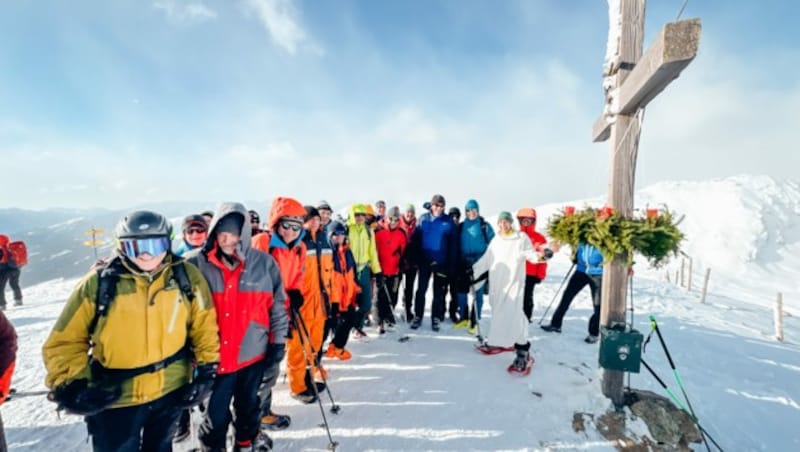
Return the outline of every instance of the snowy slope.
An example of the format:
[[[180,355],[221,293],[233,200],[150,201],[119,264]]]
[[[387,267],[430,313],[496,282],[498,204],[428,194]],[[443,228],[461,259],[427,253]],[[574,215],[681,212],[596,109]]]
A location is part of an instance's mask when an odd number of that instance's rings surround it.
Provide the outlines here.
[[[474,338],[445,326],[441,334],[432,334],[427,321],[418,332],[409,332],[402,323],[399,332],[382,339],[372,333],[369,342],[350,342],[355,357],[349,362],[334,361],[328,364],[333,395],[343,411],[335,416],[326,411],[334,438],[344,450],[580,450],[612,450],[612,446],[593,430],[577,434],[571,427],[574,412],[602,414],[610,405],[600,394],[596,353],[598,347],[582,343],[590,310],[589,297],[581,293],[566,318],[563,335],[550,335],[531,327],[536,364],[530,377],[510,377],[505,370],[512,357],[508,354],[482,356],[473,349]],[[800,320],[787,317],[787,344],[772,341],[769,320],[753,314],[746,304],[712,296],[706,306],[666,283],[637,278],[634,293],[638,329],[647,330],[646,314],[655,313],[703,426],[728,450],[799,450],[800,436],[795,432],[800,418]],[[13,385],[21,391],[42,390],[43,370],[39,350],[75,281],[56,281],[26,289],[27,306],[7,312],[20,336],[20,357]],[[41,396],[14,399],[2,407],[11,450],[88,450],[82,420],[73,416],[57,417],[51,404]],[[286,384],[280,381],[275,396],[275,409],[293,415],[293,427],[273,435],[281,450],[321,450],[327,446],[318,405],[302,406],[289,397]],[[536,319],[541,316],[569,265],[561,255],[544,284],[537,291]],[[674,390],[678,391],[659,346],[653,341],[644,356]],[[632,386],[660,392],[653,379],[646,375],[635,375]],[[394,340],[396,335],[408,332],[412,338],[407,344]],[[483,328],[490,327],[490,312],[486,315]],[[642,433],[645,427],[635,424],[632,431]]]
[[[785,288],[787,305],[796,310],[798,225],[798,185],[766,178],[742,177],[695,183],[661,183],[639,191],[636,205],[667,203],[673,211],[687,215],[681,226],[688,235],[685,251],[695,259],[696,282],[705,264],[713,267],[711,292],[705,304],[699,304],[697,291],[690,293],[664,281],[663,272],[637,267],[633,295],[636,328],[648,332],[648,314],[655,314],[701,423],[726,450],[800,451],[800,315],[785,317],[785,343],[774,341],[770,307],[775,287]],[[473,349],[475,339],[445,323],[441,333],[432,334],[428,319],[416,333],[401,324],[398,333],[380,338],[372,331],[370,341],[349,343],[355,357],[349,362],[327,362],[332,392],[342,412],[332,416],[327,397],[323,399],[334,439],[345,450],[613,450],[613,446],[592,428],[576,433],[572,427],[573,414],[582,412],[600,416],[610,405],[600,393],[597,346],[582,343],[591,309],[588,292],[578,295],[566,317],[562,334],[546,334],[533,323],[530,332],[536,364],[530,377],[511,377],[505,370],[512,355],[482,356]],[[20,337],[20,351],[13,385],[21,392],[43,390],[41,347],[76,279],[56,280],[24,288],[26,305],[6,311]],[[72,416],[57,417],[53,405],[39,395],[12,400],[1,407],[11,450],[89,451],[82,419]],[[318,405],[304,406],[290,398],[282,378],[275,390],[275,409],[293,415],[292,428],[273,434],[278,450],[322,450],[328,445]],[[552,262],[548,278],[537,288],[535,319],[541,318],[570,266],[565,249]],[[645,357],[675,393],[680,393],[656,339],[647,346]],[[632,376],[632,387],[662,392],[652,376],[641,374]],[[599,199],[539,207],[542,220],[562,205],[601,204]],[[640,421],[628,425],[631,435],[643,435],[647,429]],[[491,313],[486,307],[483,329],[491,328]],[[410,341],[402,344],[394,339],[401,334],[410,334]]]

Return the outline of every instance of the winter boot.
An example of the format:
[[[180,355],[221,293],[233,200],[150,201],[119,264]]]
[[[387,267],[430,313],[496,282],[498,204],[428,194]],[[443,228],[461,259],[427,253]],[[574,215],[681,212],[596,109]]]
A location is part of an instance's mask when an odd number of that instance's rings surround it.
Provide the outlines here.
[[[312,404],[316,402],[317,398],[312,389],[308,388],[300,393],[291,393],[291,397],[305,404]]]
[[[543,325],[542,324],[541,329],[547,332],[550,332],[561,333],[561,328],[559,327],[554,326],[551,324],[547,325]]]
[[[466,319],[458,322],[452,327],[455,329],[460,329],[465,328],[469,326],[470,322],[468,319]]]
[[[244,440],[242,441],[236,441],[234,445],[233,452],[250,452],[255,450],[253,446],[253,440]]]
[[[14,306],[22,306],[23,304],[23,303],[22,299],[15,299]]]
[[[412,322],[410,326],[410,328],[414,330],[418,329],[421,325],[422,319],[418,317],[415,317]]]
[[[262,430],[281,430],[285,429],[289,427],[291,423],[291,417],[287,415],[277,414],[270,410],[269,414],[262,417],[260,421],[260,425]],[[268,435],[266,439],[269,439]]]
[[[438,332],[440,329],[440,321],[438,318],[434,317],[432,320],[432,329],[433,331]]]
[[[267,452],[273,450],[273,440],[264,432],[262,426],[262,430],[258,434],[253,444],[253,450],[260,452]]]
[[[589,344],[593,344],[599,341],[599,336],[589,334],[583,341]]]
[[[523,345],[519,344],[515,344],[514,347],[516,351],[516,357],[512,363],[508,368],[509,373],[516,373],[524,375],[529,374],[533,363],[533,359],[529,352],[530,346],[530,342]]]

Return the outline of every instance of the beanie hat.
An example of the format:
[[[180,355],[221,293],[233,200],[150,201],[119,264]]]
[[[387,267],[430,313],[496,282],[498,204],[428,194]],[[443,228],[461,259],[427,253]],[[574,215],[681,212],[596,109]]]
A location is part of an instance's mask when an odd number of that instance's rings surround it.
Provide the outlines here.
[[[379,200],[375,203],[375,207],[378,208],[382,207],[385,208],[386,206],[386,205],[385,201],[381,200]]]
[[[460,219],[461,213],[461,212],[459,208],[457,207],[453,207],[448,210],[448,216],[458,216]]]
[[[318,202],[317,207],[316,205],[317,210],[326,210],[332,212],[333,210],[328,202],[324,200],[322,200]]]
[[[242,235],[242,228],[244,223],[244,219],[242,215],[238,213],[234,212],[226,215],[218,221],[215,227],[215,233],[226,232],[238,235]]]
[[[399,207],[395,206],[394,206],[387,210],[386,218],[399,218],[401,216]]]
[[[415,208],[413,204],[406,204],[404,208],[404,211],[407,212],[411,211],[409,212],[415,213]]]
[[[502,211],[498,216],[498,222],[505,220],[506,221],[513,224],[513,218],[510,212],[506,211]]]
[[[208,225],[205,219],[202,215],[189,215],[184,218],[182,225],[182,231],[185,232],[192,226],[201,227],[206,230],[208,229]]]
[[[446,205],[445,199],[442,195],[438,194],[435,194],[431,199],[431,204],[439,204]]]
[[[474,210],[479,212],[479,205],[477,201],[473,199],[471,199],[466,202],[465,207],[465,211],[468,210]]]
[[[304,206],[306,213],[304,217],[303,218],[304,222],[306,222],[310,220],[314,217],[319,217],[320,215],[318,209],[313,206],[307,205],[305,206]]]
[[[334,220],[328,225],[327,229],[329,238],[336,234],[346,234],[347,230],[344,224],[338,220]]]
[[[372,206],[373,205],[367,204],[364,205],[365,212],[367,216],[375,216],[375,212]]]
[[[260,224],[260,216],[257,211],[253,210],[248,210],[249,215],[250,223],[254,223]]]

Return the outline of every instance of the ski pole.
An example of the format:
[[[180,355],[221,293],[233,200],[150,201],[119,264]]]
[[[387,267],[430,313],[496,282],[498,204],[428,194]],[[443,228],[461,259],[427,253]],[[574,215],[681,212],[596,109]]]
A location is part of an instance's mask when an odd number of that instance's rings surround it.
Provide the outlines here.
[[[655,318],[652,314],[649,317],[652,329],[656,332],[663,349],[667,357],[675,378],[692,415],[696,419],[696,415],[689,398],[686,392],[679,374],[673,361],[670,353],[666,345]],[[704,436],[704,441],[708,450],[711,451]]]
[[[480,323],[479,315],[477,307],[477,291],[472,283],[470,286],[470,293],[472,296],[472,306],[471,319],[474,323],[477,329],[477,339],[480,344],[484,345],[484,339],[481,334]]]
[[[329,440],[328,450],[335,450],[338,445],[338,442],[333,441],[321,399],[312,375],[311,382],[311,386],[316,397],[320,410],[323,419],[323,423]],[[298,330],[298,336],[306,363],[306,372],[310,374],[313,367],[313,362],[306,348],[306,340],[309,340],[309,347],[313,354],[313,347],[310,343],[310,338],[307,334],[307,329],[305,339],[303,332]],[[300,324],[305,331],[305,326],[296,309],[292,309],[296,328],[299,319]]]
[[[7,402],[19,398],[38,396],[48,395],[50,391],[46,390],[30,391],[18,391],[13,388],[11,388],[7,397],[5,401]]]
[[[544,319],[551,308],[561,290],[575,267],[575,264],[573,263],[564,278],[559,287],[555,293],[550,303],[543,314],[538,323],[538,325],[541,325]]]
[[[649,372],[657,381],[678,407],[689,416],[697,426],[700,431],[706,446],[710,451],[706,437],[715,445],[720,452],[724,451],[708,432],[700,425],[699,421],[694,414],[689,412],[683,404],[655,372],[642,358],[641,362]]]
[[[317,356],[317,353],[314,348],[314,345],[310,343],[311,341],[309,333],[304,321],[299,315],[299,312],[295,311],[296,318],[302,328],[303,334],[300,335],[301,343],[303,342],[303,335],[304,333],[306,338],[309,342],[309,348],[311,351],[313,356]],[[324,372],[319,372],[322,378],[325,385],[325,389],[330,398],[331,404],[331,412],[334,414],[338,414],[340,411],[340,406],[335,403],[331,393],[327,378]],[[316,391],[316,385],[315,388]]]

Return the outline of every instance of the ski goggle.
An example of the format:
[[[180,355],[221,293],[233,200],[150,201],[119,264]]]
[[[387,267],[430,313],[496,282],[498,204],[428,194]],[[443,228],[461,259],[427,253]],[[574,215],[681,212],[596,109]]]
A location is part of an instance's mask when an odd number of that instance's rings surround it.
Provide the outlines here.
[[[129,258],[137,258],[144,254],[148,254],[151,256],[157,256],[167,251],[171,248],[171,243],[168,237],[164,236],[153,237],[134,239],[120,239],[120,248],[123,254]]]
[[[298,223],[288,221],[284,221],[279,225],[285,230],[299,231],[302,227],[302,225]]]

